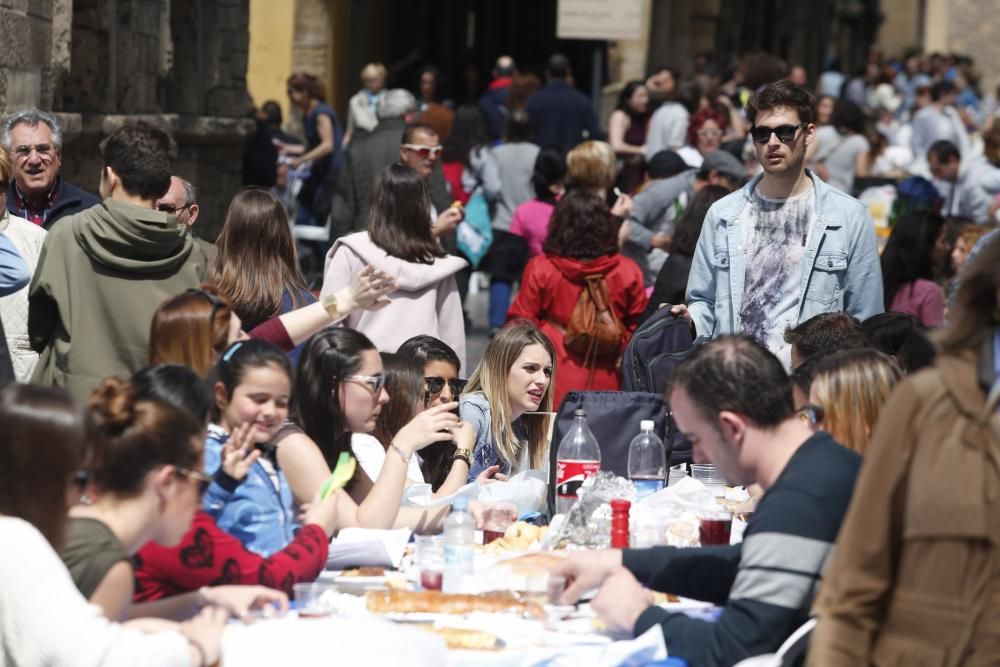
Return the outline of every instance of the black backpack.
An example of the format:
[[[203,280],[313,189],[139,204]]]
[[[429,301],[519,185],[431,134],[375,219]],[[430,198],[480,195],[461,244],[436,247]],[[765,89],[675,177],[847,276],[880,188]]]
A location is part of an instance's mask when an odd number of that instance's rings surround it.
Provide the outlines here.
[[[622,362],[622,389],[626,391],[647,392],[663,396],[674,369],[688,355],[695,344],[689,320],[672,315],[668,305],[658,309],[636,329],[625,350]],[[665,441],[672,452],[671,465],[691,462],[691,444],[681,436],[668,410],[668,423]]]
[[[550,465],[548,499],[550,514],[554,514],[554,503],[556,484],[557,459],[559,444],[572,425],[575,410],[582,409],[586,412],[588,425],[597,440],[601,455],[601,470],[609,470],[622,477],[628,477],[628,452],[631,441],[640,431],[640,420],[650,420],[654,421],[654,432],[663,440],[667,450],[667,460],[671,461],[670,442],[667,437],[668,421],[666,404],[662,395],[640,392],[602,391],[570,391],[565,396],[558,410],[549,451]]]

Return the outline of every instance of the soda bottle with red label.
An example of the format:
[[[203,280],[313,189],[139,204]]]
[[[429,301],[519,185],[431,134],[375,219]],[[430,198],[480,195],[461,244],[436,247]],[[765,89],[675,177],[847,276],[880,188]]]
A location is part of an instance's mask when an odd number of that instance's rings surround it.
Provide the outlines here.
[[[556,491],[556,512],[567,513],[577,498],[577,491],[585,479],[592,477],[600,470],[601,454],[596,440],[586,421],[586,412],[582,409],[576,409],[572,425],[560,443],[557,454]]]

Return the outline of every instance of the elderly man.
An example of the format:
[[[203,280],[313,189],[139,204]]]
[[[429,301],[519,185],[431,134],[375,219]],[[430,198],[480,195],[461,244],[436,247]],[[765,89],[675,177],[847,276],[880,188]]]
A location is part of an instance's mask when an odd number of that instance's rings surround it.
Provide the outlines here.
[[[178,223],[189,228],[193,227],[199,215],[199,206],[197,202],[197,192],[194,186],[188,181],[173,174],[170,179],[170,186],[166,193],[156,201],[155,206],[157,210],[176,216]]]
[[[441,147],[436,133],[425,126],[421,132],[411,132],[407,127],[416,117],[417,103],[412,94],[402,88],[386,91],[377,108],[379,123],[369,135],[356,137],[347,149],[344,166],[338,178],[332,206],[333,232],[332,239],[367,228],[369,197],[376,175],[389,164],[401,161],[416,169],[428,182],[432,204],[439,211],[446,211],[450,202],[443,176],[437,162]]]
[[[9,212],[47,229],[59,219],[91,207],[100,201],[97,197],[63,180],[59,175],[61,164],[62,128],[54,116],[34,108],[29,108],[6,116],[3,120],[0,139],[10,156],[13,168],[13,177],[7,189],[7,207]]]

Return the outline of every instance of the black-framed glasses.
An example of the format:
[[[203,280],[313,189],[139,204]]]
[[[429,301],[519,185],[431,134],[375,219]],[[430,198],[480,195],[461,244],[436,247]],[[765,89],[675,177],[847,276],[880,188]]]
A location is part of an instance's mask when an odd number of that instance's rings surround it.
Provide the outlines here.
[[[798,412],[800,419],[809,422],[812,427],[817,427],[822,423],[824,415],[824,411],[821,406],[813,404],[807,404],[801,407]]]
[[[213,479],[203,472],[187,468],[177,467],[176,472],[177,475],[188,479],[192,481],[196,482],[199,496],[203,496]]]
[[[32,152],[36,152],[41,159],[50,158],[54,151],[53,145],[47,144],[38,144],[36,145],[20,145],[15,147],[13,151],[18,158],[23,159],[30,157]]]
[[[210,322],[214,322],[215,316],[220,309],[227,305],[216,295],[199,288],[190,288],[185,291],[185,294],[193,294],[201,296],[209,302],[211,307],[210,314]]]
[[[808,123],[804,122],[797,125],[786,124],[775,127],[761,126],[754,126],[750,129],[750,133],[754,142],[758,144],[766,144],[769,140],[772,133],[784,144],[788,144],[794,140],[798,130],[808,125]]]
[[[344,381],[349,381],[358,383],[367,386],[373,395],[377,396],[385,385],[386,375],[373,375],[375,376],[352,374],[344,377]]]
[[[427,390],[431,396],[435,396],[440,395],[446,384],[450,389],[453,396],[457,396],[462,393],[469,380],[455,378],[447,380],[441,377],[432,376],[424,378]]]
[[[188,209],[193,205],[193,203],[189,203],[183,205],[179,207],[175,207],[171,205],[167,204],[161,204],[157,206],[157,210],[171,215],[177,215],[181,211]]]

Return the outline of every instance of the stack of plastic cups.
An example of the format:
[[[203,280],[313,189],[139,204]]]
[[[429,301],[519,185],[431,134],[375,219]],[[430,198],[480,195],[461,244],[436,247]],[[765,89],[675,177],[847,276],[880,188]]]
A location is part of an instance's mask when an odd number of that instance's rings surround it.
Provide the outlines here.
[[[691,464],[691,476],[696,480],[701,482],[711,489],[717,497],[725,497],[726,482],[721,476],[714,465],[708,464]]]

